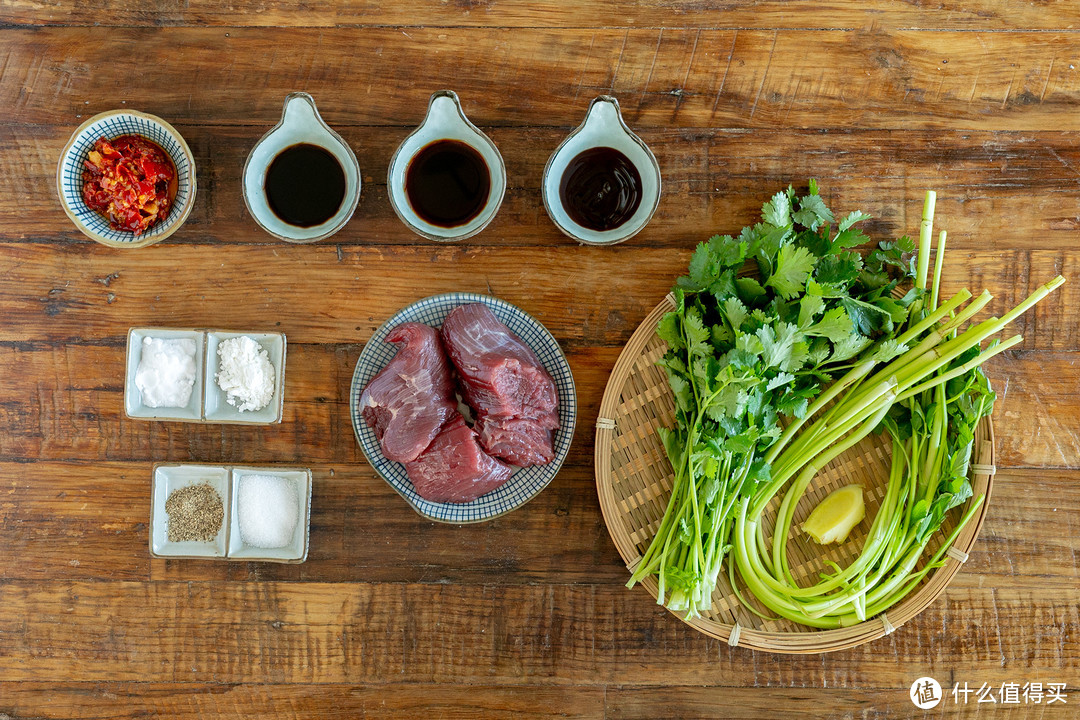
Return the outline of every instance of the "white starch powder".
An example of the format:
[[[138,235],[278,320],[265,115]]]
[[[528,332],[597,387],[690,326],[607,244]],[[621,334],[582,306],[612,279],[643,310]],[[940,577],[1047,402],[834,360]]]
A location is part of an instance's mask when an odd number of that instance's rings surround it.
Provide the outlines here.
[[[196,376],[195,354],[196,342],[189,338],[160,338],[144,337],[142,343],[141,357],[135,376],[135,384],[141,395],[143,405],[152,408],[166,407],[177,408],[186,407],[189,403]]]
[[[241,538],[246,545],[259,548],[280,548],[291,544],[299,519],[299,502],[295,480],[278,476],[253,474],[241,476],[238,483],[237,509]]]
[[[219,370],[216,374],[217,384],[226,395],[226,399],[229,404],[238,407],[240,412],[260,410],[268,405],[273,397],[275,386],[275,369],[269,360],[268,353],[252,338],[247,335],[223,340],[218,346]]]

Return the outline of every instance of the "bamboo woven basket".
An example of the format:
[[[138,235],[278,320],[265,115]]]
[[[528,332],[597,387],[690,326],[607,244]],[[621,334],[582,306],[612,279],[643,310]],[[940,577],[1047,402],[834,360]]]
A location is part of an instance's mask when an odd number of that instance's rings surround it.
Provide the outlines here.
[[[598,494],[607,528],[630,572],[634,571],[661,521],[671,490],[673,472],[655,428],[674,424],[674,401],[663,370],[655,365],[667,348],[654,332],[662,315],[676,307],[670,293],[637,328],[615,365],[603,398],[596,426],[595,460]],[[959,535],[941,567],[930,573],[913,592],[886,612],[853,626],[832,630],[817,630],[783,619],[766,620],[742,607],[729,585],[726,568],[719,577],[710,612],[689,621],[680,613],[674,613],[697,630],[735,646],[786,654],[822,653],[854,647],[889,634],[933,603],[965,561],[980,531],[989,503],[995,469],[993,426],[988,416],[977,425],[971,465],[974,496],[985,494],[984,504]],[[787,545],[794,576],[803,582],[826,569],[826,558],[846,567],[858,553],[879,507],[889,475],[892,443],[883,437],[870,436],[826,466],[813,481],[797,509]],[[805,539],[797,529],[813,507],[831,491],[856,481],[864,487],[867,517],[854,529],[848,542],[823,548]],[[919,568],[955,527],[963,507],[952,510],[940,530],[929,543]],[[763,522],[768,535],[783,493],[779,493],[766,510]],[[658,589],[654,576],[641,583],[655,599]]]

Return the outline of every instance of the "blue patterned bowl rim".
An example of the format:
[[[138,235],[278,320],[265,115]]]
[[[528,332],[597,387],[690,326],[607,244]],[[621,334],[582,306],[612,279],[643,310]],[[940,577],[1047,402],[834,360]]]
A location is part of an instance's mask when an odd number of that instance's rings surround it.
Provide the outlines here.
[[[439,522],[454,524],[466,524],[486,521],[517,509],[540,493],[557,474],[569,451],[576,423],[577,403],[575,386],[570,367],[557,341],[542,324],[514,305],[493,297],[472,293],[449,293],[425,298],[411,304],[396,313],[377,329],[361,353],[353,375],[349,399],[353,429],[362,451],[376,472],[423,517]],[[555,458],[548,465],[517,469],[506,484],[468,503],[436,503],[421,498],[416,492],[402,465],[384,458],[374,433],[363,420],[359,407],[359,399],[364,387],[386,365],[396,352],[396,346],[385,341],[386,334],[403,322],[420,322],[438,328],[451,310],[461,305],[475,302],[485,303],[501,321],[536,353],[544,367],[554,380],[558,393],[560,426],[554,437]]]
[[[57,192],[66,213],[76,227],[90,238],[111,247],[128,248],[146,247],[167,238],[184,223],[192,209],[196,192],[195,159],[183,138],[170,124],[155,116],[131,110],[117,110],[98,114],[85,121],[72,135],[61,154],[57,171]],[[176,198],[168,216],[142,235],[136,236],[132,233],[113,229],[105,218],[87,206],[81,197],[83,164],[97,139],[103,136],[110,139],[125,134],[142,135],[160,146],[169,154],[177,171],[178,184]]]

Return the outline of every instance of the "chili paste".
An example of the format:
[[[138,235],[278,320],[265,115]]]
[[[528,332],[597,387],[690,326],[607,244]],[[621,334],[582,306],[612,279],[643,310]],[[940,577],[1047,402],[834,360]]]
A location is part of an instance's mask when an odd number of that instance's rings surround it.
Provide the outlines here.
[[[146,231],[159,220],[167,216],[176,193],[176,171],[170,158],[160,146],[141,136],[130,134],[109,140],[102,138],[98,139],[84,164],[82,196],[88,206],[105,217],[114,229],[129,231],[137,235]]]

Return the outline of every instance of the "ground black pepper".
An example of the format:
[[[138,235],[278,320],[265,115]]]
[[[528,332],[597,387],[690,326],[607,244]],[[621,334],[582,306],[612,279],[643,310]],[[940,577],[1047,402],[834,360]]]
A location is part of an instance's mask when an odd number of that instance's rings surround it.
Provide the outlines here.
[[[213,540],[220,530],[224,517],[224,510],[221,498],[214,488],[207,484],[201,483],[174,490],[168,497],[165,503],[165,509],[168,516],[168,540],[172,542],[193,541],[208,542]]]

